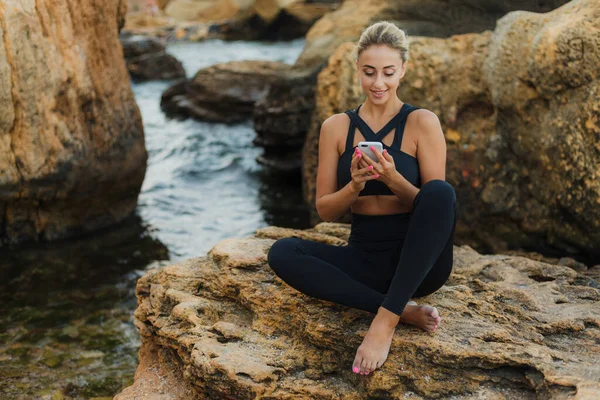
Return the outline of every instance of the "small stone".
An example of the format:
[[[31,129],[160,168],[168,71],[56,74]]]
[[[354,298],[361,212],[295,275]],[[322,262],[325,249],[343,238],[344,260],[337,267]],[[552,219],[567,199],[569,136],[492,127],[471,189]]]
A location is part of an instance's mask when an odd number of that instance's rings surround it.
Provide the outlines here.
[[[62,332],[63,334],[72,338],[77,338],[79,335],[79,331],[77,327],[72,325],[64,328],[63,328]]]
[[[51,368],[54,368],[58,366],[62,363],[62,360],[60,356],[51,356],[42,360],[42,363]]]
[[[104,357],[104,353],[100,351],[94,350],[90,351],[82,351],[80,354],[81,358],[87,359],[94,358],[100,358]]]
[[[56,390],[58,391],[54,391],[52,394],[51,400],[61,400],[65,399],[65,398],[64,394],[60,391]]]
[[[564,257],[559,260],[559,265],[566,266],[567,266],[579,272],[584,272],[588,270],[587,266],[583,263],[576,260],[570,257]]]

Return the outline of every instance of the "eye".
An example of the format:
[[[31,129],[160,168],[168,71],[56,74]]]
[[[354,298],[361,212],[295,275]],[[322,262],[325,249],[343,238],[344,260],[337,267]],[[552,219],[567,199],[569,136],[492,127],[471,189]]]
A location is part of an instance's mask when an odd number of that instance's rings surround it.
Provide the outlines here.
[[[371,72],[365,72],[365,75],[368,76],[372,76],[375,74]]]
[[[393,76],[395,73],[391,73],[391,74],[386,73],[385,75],[389,77]]]

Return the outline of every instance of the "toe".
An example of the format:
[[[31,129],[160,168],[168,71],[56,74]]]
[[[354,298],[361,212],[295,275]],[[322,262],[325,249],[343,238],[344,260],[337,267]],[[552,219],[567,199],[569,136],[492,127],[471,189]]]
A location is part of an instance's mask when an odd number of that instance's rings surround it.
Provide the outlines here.
[[[367,373],[367,364],[368,364],[367,360],[363,359],[360,367],[360,371],[363,375]]]
[[[434,307],[433,306],[431,311],[430,314],[432,317],[437,319],[439,317],[439,313],[437,309]]]
[[[360,373],[360,366],[362,361],[362,357],[360,357],[357,355],[353,363],[352,370],[355,373]]]
[[[378,362],[373,363],[373,371],[377,370],[380,366],[381,364],[382,363],[378,361]]]
[[[375,367],[374,368],[375,364],[374,362],[370,362],[367,366],[367,373],[370,374],[374,371]]]

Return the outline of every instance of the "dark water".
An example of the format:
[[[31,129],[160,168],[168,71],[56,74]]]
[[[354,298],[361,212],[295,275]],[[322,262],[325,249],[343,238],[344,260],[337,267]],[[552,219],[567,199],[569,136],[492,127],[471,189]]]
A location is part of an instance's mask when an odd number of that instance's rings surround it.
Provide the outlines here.
[[[133,312],[136,306],[135,282],[147,269],[203,254],[222,238],[250,236],[257,228],[273,224],[296,227],[307,227],[308,215],[301,198],[299,177],[270,177],[254,159],[262,151],[251,144],[255,135],[250,122],[230,126],[166,118],[159,109],[160,96],[170,83],[150,82],[132,86],[143,117],[149,161],[136,216],[116,227],[85,238],[0,251],[0,399],[42,399],[111,397],[133,381],[140,338],[133,324]],[[201,43],[184,43],[171,45],[168,50],[183,62],[189,77],[202,67],[231,60],[260,59],[293,63],[302,49],[303,41],[271,43],[208,41]]]

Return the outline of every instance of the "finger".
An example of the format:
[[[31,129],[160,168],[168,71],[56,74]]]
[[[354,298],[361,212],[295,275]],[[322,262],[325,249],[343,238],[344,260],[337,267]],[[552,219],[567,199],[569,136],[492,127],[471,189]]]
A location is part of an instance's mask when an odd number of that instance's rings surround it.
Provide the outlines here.
[[[371,151],[372,150],[376,157],[379,162],[383,162],[386,161],[385,159],[379,151],[379,150],[374,147],[375,146],[370,146]]]
[[[360,169],[357,172],[357,174],[364,175],[362,174],[367,174],[372,172],[374,168],[373,166],[367,166],[367,167]]]
[[[364,168],[369,166],[369,165],[361,156],[361,158],[358,163],[358,167],[360,168]]]
[[[351,170],[356,169],[358,164],[361,159],[362,158],[360,153],[357,151],[355,151],[352,158],[351,163]]]
[[[379,178],[380,175],[378,174],[366,174],[361,175],[357,174],[358,175],[352,178],[358,183],[361,183],[366,181],[375,179]]]
[[[362,153],[362,160],[366,162],[369,165],[373,165],[377,163],[367,155],[368,154]]]
[[[384,149],[382,153],[382,154],[386,161],[393,163],[393,159],[392,157],[386,149]]]

